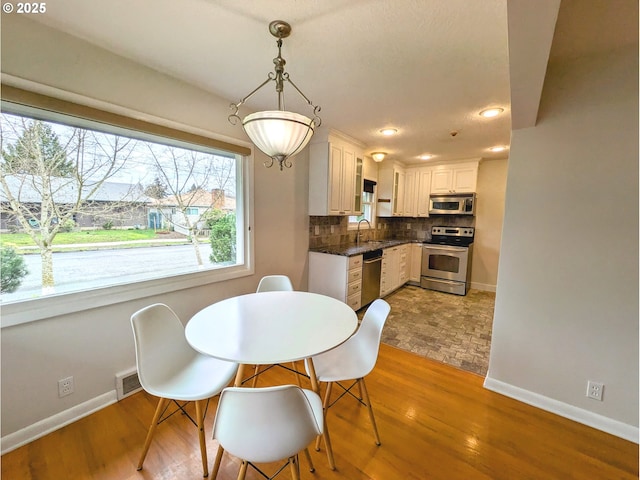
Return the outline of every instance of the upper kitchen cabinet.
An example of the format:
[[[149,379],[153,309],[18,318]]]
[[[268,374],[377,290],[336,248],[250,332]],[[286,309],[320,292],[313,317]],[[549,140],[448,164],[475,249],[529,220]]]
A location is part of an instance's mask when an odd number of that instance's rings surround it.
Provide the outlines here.
[[[421,167],[416,170],[416,180],[417,184],[416,191],[416,217],[429,217],[429,197],[431,192],[432,174],[432,169],[428,167]]]
[[[403,166],[396,162],[388,161],[380,165],[378,173],[378,193],[377,216],[382,217],[401,216],[405,216],[404,209],[405,193],[404,195],[405,185],[405,171]]]
[[[356,141],[336,131],[331,131],[325,138],[310,145],[309,164],[309,215],[319,216],[330,215],[357,215],[361,214],[362,204],[361,200],[363,185],[363,146]]]
[[[429,217],[429,195],[431,190],[432,172],[431,167],[419,167],[405,168],[394,162],[390,162],[381,166],[379,172],[379,183],[377,215],[381,217],[397,216],[404,217]]]
[[[433,166],[431,185],[431,194],[466,193],[474,193],[476,189],[479,160],[470,161],[468,162]]]

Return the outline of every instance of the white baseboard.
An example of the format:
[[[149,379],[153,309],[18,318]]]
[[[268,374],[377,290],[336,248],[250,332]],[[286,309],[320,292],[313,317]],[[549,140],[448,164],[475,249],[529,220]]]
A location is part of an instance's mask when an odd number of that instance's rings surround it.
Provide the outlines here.
[[[47,418],[1,438],[1,456],[32,441],[37,439],[91,414],[116,402],[117,400],[117,395],[115,390],[113,390]]]
[[[640,431],[637,427],[591,412],[557,400],[511,385],[486,376],[484,386],[487,389],[541,409],[575,421],[638,444]]]
[[[471,282],[470,284],[470,288],[477,290],[493,292],[496,292],[496,285],[493,285],[475,282]]]

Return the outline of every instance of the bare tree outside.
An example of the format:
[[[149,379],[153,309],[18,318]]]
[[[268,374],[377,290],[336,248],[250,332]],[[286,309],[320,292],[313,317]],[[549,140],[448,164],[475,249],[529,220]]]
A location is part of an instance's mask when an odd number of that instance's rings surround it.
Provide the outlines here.
[[[86,127],[86,123],[69,119],[69,125],[64,120],[46,121],[15,113],[3,112],[0,118],[0,247],[14,251],[18,259],[24,261],[24,270],[16,269],[17,291],[1,290],[0,302],[19,300],[52,294],[158,278],[164,276],[200,270],[208,266],[223,268],[238,264],[237,252],[243,252],[243,230],[236,232],[236,223],[244,218],[236,216],[236,191],[243,188],[240,158],[236,155],[156,137],[155,141],[137,132],[111,134],[108,126]],[[140,255],[133,260],[128,253],[113,250],[140,247]],[[10,264],[3,256],[2,267]]]
[[[176,230],[184,230],[192,243],[198,266],[204,264],[198,238],[199,231],[203,229],[214,211],[223,211],[226,192],[235,195],[235,159],[219,156],[207,153],[156,144],[147,144],[157,174],[153,183],[146,188],[151,193],[159,210],[164,206],[175,206],[177,215],[164,215],[164,219]],[[198,212],[194,215],[192,211],[197,204]]]
[[[53,127],[45,122],[2,113],[0,125],[0,149],[2,156],[0,163],[0,179],[1,193],[0,212],[15,219],[23,231],[27,232],[39,250],[42,264],[42,294],[52,293],[55,289],[52,247],[55,236],[66,228],[73,228],[77,215],[84,214],[107,220],[114,214],[121,214],[125,206],[142,195],[141,191],[133,188],[108,202],[97,202],[96,195],[100,189],[122,169],[135,148],[136,141],[124,137],[96,132],[84,129],[64,126]]]

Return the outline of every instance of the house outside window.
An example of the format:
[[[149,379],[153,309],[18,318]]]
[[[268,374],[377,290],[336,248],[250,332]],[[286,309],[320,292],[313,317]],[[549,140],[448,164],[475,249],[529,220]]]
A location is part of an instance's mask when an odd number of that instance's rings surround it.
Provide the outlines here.
[[[20,285],[12,291],[1,290],[0,301],[5,305],[88,290],[116,288],[124,284],[160,281],[164,278],[189,274],[202,279],[203,270],[211,270],[204,283],[248,273],[250,266],[246,262],[249,240],[245,234],[250,214],[246,200],[247,160],[244,156],[182,141],[160,137],[3,102],[1,123],[2,157],[0,161],[0,248],[14,250],[22,258],[28,273],[20,279]]]

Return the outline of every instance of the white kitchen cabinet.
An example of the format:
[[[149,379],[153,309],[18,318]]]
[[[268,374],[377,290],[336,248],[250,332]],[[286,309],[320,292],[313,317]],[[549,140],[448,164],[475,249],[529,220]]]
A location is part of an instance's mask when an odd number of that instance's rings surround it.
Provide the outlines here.
[[[378,216],[383,217],[393,216],[410,217],[429,217],[429,196],[431,192],[432,172],[432,167],[417,167],[405,168],[392,163],[381,168],[379,172],[378,203]]]
[[[346,303],[355,310],[360,309],[361,305],[362,275],[363,255],[349,256],[337,255],[314,252],[309,252],[308,291],[333,297]]]
[[[378,195],[377,216],[381,217],[404,216],[404,203],[405,171],[402,166],[394,162],[385,162],[380,168],[378,174],[379,183],[378,184]]]
[[[362,200],[364,185],[364,160],[363,155],[356,155],[355,168],[354,198],[354,202],[353,215],[360,215],[364,212],[363,203],[363,198]]]
[[[422,243],[412,243],[410,246],[410,262],[409,283],[419,285],[421,278],[422,249]]]
[[[476,191],[478,167],[480,161],[475,161],[456,164],[440,165],[434,167],[432,173],[430,194],[436,194],[465,193],[473,193]]]
[[[417,169],[412,168],[405,170],[403,194],[403,205],[402,216],[407,217],[416,217],[418,205],[417,204],[418,182],[419,178]]]
[[[417,190],[416,195],[417,199],[416,204],[416,217],[429,217],[429,198],[431,191],[432,173],[432,169],[427,167],[422,167],[417,170]]]
[[[397,282],[395,288],[398,288],[403,285],[409,280],[410,262],[410,245],[408,244],[398,246],[399,250],[398,275]]]
[[[411,244],[405,244],[383,249],[383,255],[381,269],[381,276],[380,297],[385,296],[408,282],[411,270]]]
[[[380,296],[383,297],[395,290],[400,286],[400,265],[401,251],[400,246],[397,246],[384,249],[381,267],[381,277]]]
[[[363,177],[362,172],[362,147],[356,143],[346,139],[340,134],[334,132],[329,134],[326,141],[321,141],[309,145],[309,215],[350,215],[361,214],[361,201],[359,201],[360,209],[356,209],[356,196],[362,194]],[[357,164],[360,160],[359,171]]]

